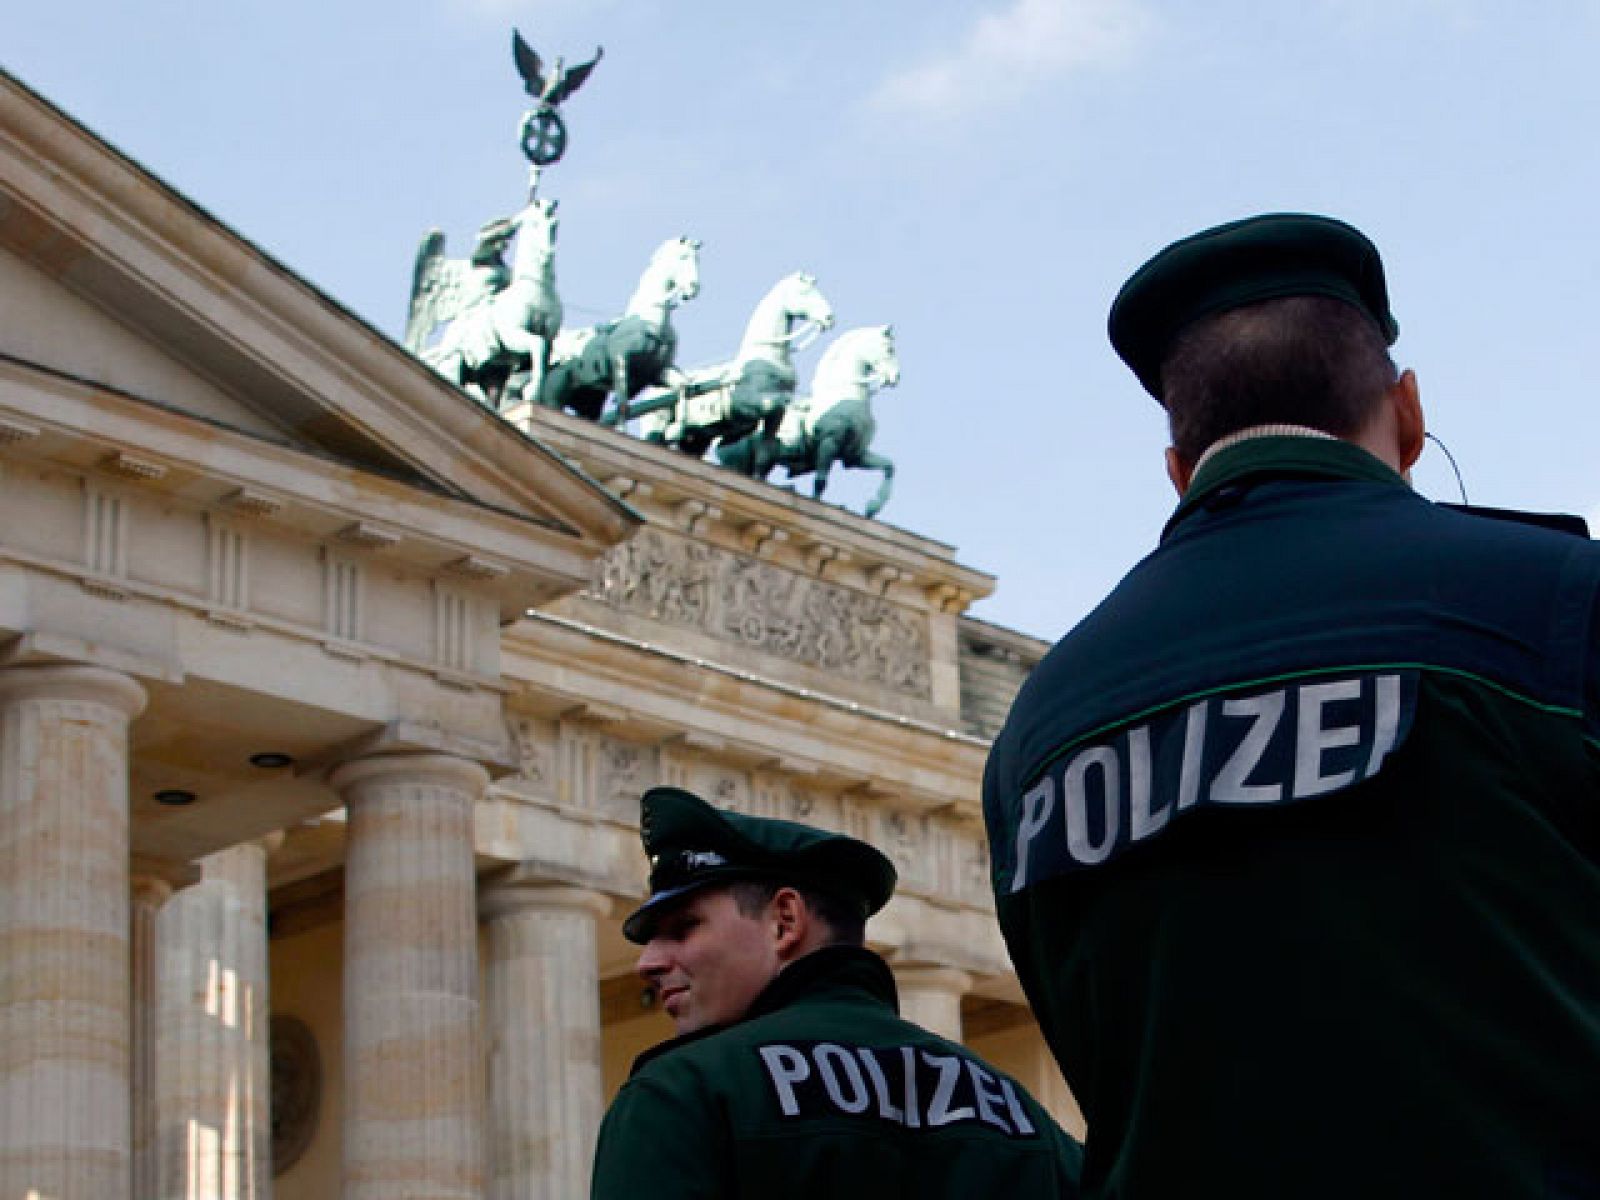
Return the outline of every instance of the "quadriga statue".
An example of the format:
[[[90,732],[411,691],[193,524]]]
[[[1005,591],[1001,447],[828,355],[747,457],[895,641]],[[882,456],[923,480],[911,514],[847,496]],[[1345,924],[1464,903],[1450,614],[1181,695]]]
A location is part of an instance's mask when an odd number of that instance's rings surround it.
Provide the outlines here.
[[[470,260],[454,260],[444,257],[444,235],[435,229],[424,239],[417,258],[405,344],[443,375],[495,410],[536,395],[547,367],[551,343],[562,321],[562,307],[555,280],[556,201],[534,198],[516,215],[484,225]],[[505,265],[504,251],[514,237],[517,244],[510,268]],[[515,395],[507,395],[513,375]]]
[[[551,364],[538,393],[538,403],[550,408],[564,408],[594,421],[601,418],[608,395],[614,397],[614,407],[606,423],[620,424],[628,419],[629,402],[647,386],[681,387],[682,375],[674,366],[678,339],[670,319],[674,309],[699,293],[699,240],[679,236],[662,244],[651,257],[621,319],[582,330],[564,331],[556,341]]]
[[[647,440],[665,442],[699,458],[715,442],[727,443],[756,435],[771,440],[796,390],[795,350],[833,325],[834,312],[810,273],[796,272],[781,278],[754,307],[734,361],[692,372],[675,395],[651,398],[634,410],[641,416],[639,434]]]
[[[865,516],[874,517],[889,500],[895,467],[891,459],[870,449],[876,426],[871,404],[872,396],[879,388],[896,386],[901,375],[891,325],[854,328],[836,338],[825,351],[813,377],[811,395],[798,397],[787,409],[772,440],[755,434],[717,448],[716,457],[726,466],[763,480],[776,465],[785,467],[790,478],[814,472],[813,497],[822,498],[833,464],[880,471],[883,479],[865,509]]]

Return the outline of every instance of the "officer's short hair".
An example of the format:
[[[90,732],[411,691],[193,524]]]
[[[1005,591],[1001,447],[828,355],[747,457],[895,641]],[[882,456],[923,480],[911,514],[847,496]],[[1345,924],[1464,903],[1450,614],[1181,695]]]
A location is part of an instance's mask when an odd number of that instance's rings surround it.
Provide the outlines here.
[[[1161,400],[1168,411],[1172,442],[1180,457],[1192,464],[1215,441],[1249,427],[1273,424],[1301,424],[1340,437],[1352,437],[1369,422],[1398,373],[1381,332],[1368,315],[1342,300],[1315,294],[1267,300],[1205,317],[1186,328],[1175,338],[1160,367]]]
[[[795,887],[811,912],[828,928],[830,944],[861,946],[865,944],[866,917],[857,906],[844,899],[810,887]],[[735,882],[728,885],[738,911],[745,917],[759,916],[781,888],[787,885],[779,881],[762,879]]]

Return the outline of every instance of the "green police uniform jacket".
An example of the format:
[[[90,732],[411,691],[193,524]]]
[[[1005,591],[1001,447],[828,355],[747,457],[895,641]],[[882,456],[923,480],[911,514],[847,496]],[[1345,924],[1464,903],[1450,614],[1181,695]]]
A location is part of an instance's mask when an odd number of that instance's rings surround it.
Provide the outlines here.
[[[897,1017],[894,981],[882,960],[866,949],[829,946],[790,965],[763,991],[744,1020],[671,1040],[641,1056],[605,1118],[599,1135],[592,1194],[593,1200],[829,1200],[998,1196],[1075,1197],[1081,1151],[1024,1089],[964,1049]]]
[[[1268,436],[1227,447],[1202,467],[1155,550],[1044,659],[1020,693],[987,764],[985,806],[1001,926],[1036,1014],[1087,1119],[1083,1192],[1106,1197],[1570,1197],[1600,1195],[1600,546],[1581,537],[1446,509],[1422,499],[1379,461],[1347,442]]]

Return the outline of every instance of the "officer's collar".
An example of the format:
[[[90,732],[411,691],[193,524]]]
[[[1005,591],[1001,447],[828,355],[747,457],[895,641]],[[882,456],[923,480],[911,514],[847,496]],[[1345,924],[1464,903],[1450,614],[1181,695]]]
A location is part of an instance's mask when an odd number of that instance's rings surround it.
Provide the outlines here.
[[[892,973],[880,955],[862,947],[842,945],[822,947],[787,966],[765,986],[739,1021],[708,1026],[658,1044],[636,1057],[631,1073],[636,1074],[648,1062],[682,1046],[717,1034],[737,1024],[777,1011],[818,990],[839,987],[863,991],[898,1011],[898,996]]]
[[[1222,448],[1203,460],[1183,497],[1163,531],[1162,539],[1169,537],[1177,525],[1223,489],[1237,485],[1249,477],[1266,475],[1281,478],[1324,478],[1408,486],[1397,472],[1367,451],[1348,441],[1304,436],[1271,434],[1248,438]]]
[[[746,1016],[746,1020],[781,1009],[820,986],[841,985],[863,989],[892,1006],[898,1007],[897,992],[891,971],[879,955],[862,947],[843,945],[825,946],[793,962],[772,979],[754,1001]]]
[[[1288,423],[1277,423],[1251,426],[1220,438],[1207,447],[1196,461],[1192,475],[1203,472],[1207,463],[1224,450],[1243,442],[1274,436],[1304,437],[1324,441],[1338,440],[1332,434],[1304,425]]]

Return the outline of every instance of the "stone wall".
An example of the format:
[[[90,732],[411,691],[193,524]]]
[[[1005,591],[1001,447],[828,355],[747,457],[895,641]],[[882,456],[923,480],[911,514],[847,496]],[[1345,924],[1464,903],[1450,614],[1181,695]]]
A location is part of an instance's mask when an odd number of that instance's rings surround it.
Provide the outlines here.
[[[962,722],[965,729],[975,736],[991,739],[998,734],[1016,694],[1029,674],[1049,649],[1049,643],[969,617],[962,617],[959,628],[959,668]]]

